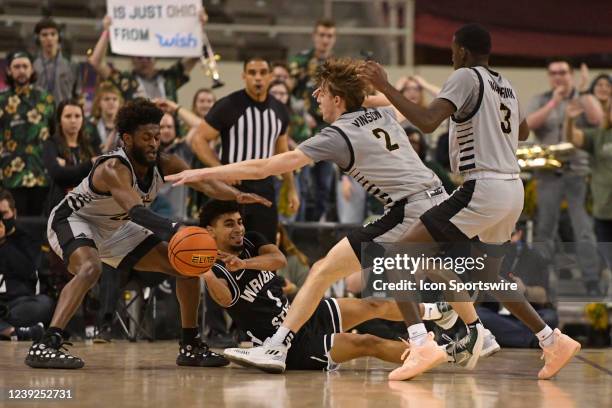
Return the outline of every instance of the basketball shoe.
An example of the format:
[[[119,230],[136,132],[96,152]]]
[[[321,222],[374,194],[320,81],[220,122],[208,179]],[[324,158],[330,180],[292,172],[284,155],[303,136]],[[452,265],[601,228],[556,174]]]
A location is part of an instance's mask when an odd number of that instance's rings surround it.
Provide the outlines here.
[[[64,341],[62,334],[55,332],[46,332],[39,343],[33,343],[25,359],[25,364],[33,368],[71,369],[78,369],[84,366],[83,360],[68,353],[68,351],[64,346],[73,344]]]
[[[192,344],[179,343],[179,352],[175,363],[180,366],[211,367],[220,367],[228,365],[229,361],[221,355],[218,354],[210,350],[207,344],[198,340],[198,341]]]
[[[485,332],[482,350],[481,353],[481,357],[488,357],[499,351],[501,348],[497,341],[495,337],[490,330],[485,328]]]
[[[288,350],[285,345],[271,346],[265,342],[262,346],[258,346],[247,349],[237,348],[229,348],[224,351],[224,356],[230,361],[245,367],[253,367],[269,373],[278,374],[283,373],[286,367],[285,362]]]
[[[538,374],[538,379],[550,379],[564,367],[574,355],[578,353],[581,348],[581,344],[564,334],[558,329],[555,329],[552,334],[553,338],[553,343],[549,346],[544,346],[540,343],[543,350],[543,353],[541,358],[545,360],[545,364]]]
[[[471,370],[475,367],[478,360],[481,355],[485,338],[486,330],[482,324],[478,323],[473,329],[469,330],[467,334],[462,338],[449,343],[446,347],[446,353],[450,356],[449,360],[452,361],[461,366]]]
[[[404,362],[402,366],[395,369],[389,374],[388,379],[394,381],[399,381],[408,380],[447,361],[447,355],[443,348],[436,343],[434,339],[434,334],[430,332],[427,336],[427,340],[421,345],[412,344],[406,350],[402,356]]]

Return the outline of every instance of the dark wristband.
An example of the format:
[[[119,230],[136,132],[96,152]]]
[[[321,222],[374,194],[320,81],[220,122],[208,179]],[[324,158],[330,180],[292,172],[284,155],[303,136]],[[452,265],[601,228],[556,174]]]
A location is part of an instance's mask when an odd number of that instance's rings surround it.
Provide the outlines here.
[[[136,205],[129,210],[128,214],[131,220],[131,221],[148,229],[164,241],[169,241],[173,235],[177,232],[180,226],[180,223],[172,221],[166,218],[159,216],[149,209],[142,205]]]

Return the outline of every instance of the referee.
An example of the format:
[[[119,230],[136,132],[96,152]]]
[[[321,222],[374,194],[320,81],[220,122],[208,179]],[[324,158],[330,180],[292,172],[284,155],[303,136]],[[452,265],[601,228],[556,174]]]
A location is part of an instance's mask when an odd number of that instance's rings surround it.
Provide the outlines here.
[[[192,142],[193,151],[204,164],[211,167],[255,159],[264,159],[276,154],[288,151],[288,139],[287,132],[289,117],[285,106],[269,95],[267,91],[271,76],[270,64],[262,58],[255,57],[245,60],[242,77],[245,83],[245,88],[230,94],[215,103],[205,118]],[[243,217],[247,230],[259,232],[271,242],[276,242],[276,233],[278,221],[278,214],[273,176],[261,180],[251,180],[242,182],[238,187],[241,191],[257,193],[274,203],[270,208],[257,204],[245,207]],[[295,189],[292,172],[283,175],[284,183],[288,186],[290,207],[295,213],[299,206],[299,199]],[[209,142],[216,139],[221,136],[221,145],[220,158],[210,147]]]

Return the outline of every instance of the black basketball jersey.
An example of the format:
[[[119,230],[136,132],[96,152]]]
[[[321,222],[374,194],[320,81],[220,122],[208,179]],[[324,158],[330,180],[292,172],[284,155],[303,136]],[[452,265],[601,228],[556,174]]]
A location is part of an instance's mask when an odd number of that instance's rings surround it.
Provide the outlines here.
[[[284,279],[276,275],[275,271],[264,271],[245,269],[232,272],[228,271],[222,261],[218,260],[211,269],[217,277],[227,281],[232,297],[231,303],[226,309],[238,327],[246,332],[251,338],[254,344],[260,344],[267,338],[273,335],[283,322],[289,307],[289,303],[282,291]],[[262,235],[256,232],[246,232],[244,239],[244,247],[239,256],[242,260],[258,256],[260,247],[269,243]]]

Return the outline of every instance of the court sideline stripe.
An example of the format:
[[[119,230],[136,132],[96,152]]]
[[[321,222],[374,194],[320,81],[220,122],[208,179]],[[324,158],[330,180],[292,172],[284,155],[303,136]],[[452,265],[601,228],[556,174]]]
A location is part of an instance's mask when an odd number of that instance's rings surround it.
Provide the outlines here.
[[[587,359],[581,356],[576,356],[576,358],[584,362],[593,367],[602,371],[610,376],[612,376],[612,370],[606,369],[608,368],[603,367],[598,364]]]

